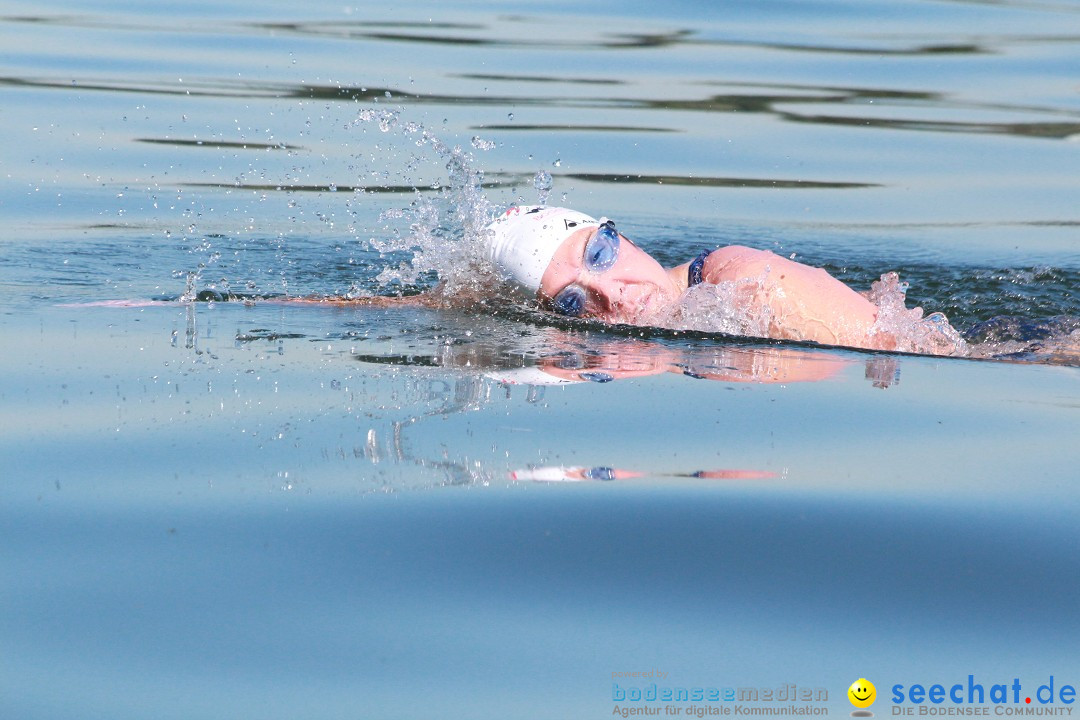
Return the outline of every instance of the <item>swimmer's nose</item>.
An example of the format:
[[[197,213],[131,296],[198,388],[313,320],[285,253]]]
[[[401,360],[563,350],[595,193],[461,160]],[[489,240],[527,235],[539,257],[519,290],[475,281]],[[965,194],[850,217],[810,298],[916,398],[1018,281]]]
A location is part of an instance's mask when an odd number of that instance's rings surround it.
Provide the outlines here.
[[[613,278],[601,275],[591,278],[587,289],[591,292],[595,306],[602,312],[611,312],[616,309],[622,294],[623,283]]]

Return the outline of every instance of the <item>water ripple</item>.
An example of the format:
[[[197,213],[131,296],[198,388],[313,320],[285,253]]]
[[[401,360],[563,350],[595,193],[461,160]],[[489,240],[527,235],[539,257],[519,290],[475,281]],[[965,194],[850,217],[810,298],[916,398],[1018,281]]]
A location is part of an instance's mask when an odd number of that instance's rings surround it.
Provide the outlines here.
[[[768,114],[787,122],[816,125],[966,134],[997,134],[1041,139],[1070,140],[1080,137],[1080,114],[1069,109],[1000,103],[983,103],[953,99],[940,92],[832,86],[725,83],[732,91],[695,98],[599,97],[576,98],[563,95],[444,94],[405,92],[397,88],[313,83],[295,84],[249,80],[201,79],[155,83],[125,79],[28,77],[0,76],[0,87],[49,89],[70,92],[96,91],[158,95],[319,100],[343,102],[377,102],[391,96],[400,107],[419,105],[486,107],[526,106],[583,110],[639,110],[666,114],[671,112]],[[561,131],[669,133],[683,130],[671,125],[566,123],[501,123],[475,127],[507,131]],[[1063,119],[992,121],[977,116],[986,113],[1055,116]],[[946,111],[966,113],[977,117],[954,119],[913,118],[908,115],[919,107],[936,114]],[[864,108],[873,105],[874,113],[810,112],[815,107]],[[255,143],[224,143],[214,147],[258,148]],[[188,141],[136,138],[139,142],[180,143]],[[290,149],[294,146],[270,145],[265,147]],[[207,141],[193,140],[192,145],[208,145]],[[509,82],[516,76],[504,76]]]

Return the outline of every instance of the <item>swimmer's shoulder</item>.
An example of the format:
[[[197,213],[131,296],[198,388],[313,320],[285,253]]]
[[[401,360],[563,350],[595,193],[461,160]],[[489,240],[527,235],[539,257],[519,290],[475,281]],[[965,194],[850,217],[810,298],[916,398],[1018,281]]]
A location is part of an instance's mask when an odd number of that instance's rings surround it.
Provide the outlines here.
[[[702,273],[703,279],[707,282],[714,283],[739,279],[750,274],[758,274],[768,266],[783,258],[770,251],[756,249],[740,245],[728,245],[716,249],[705,258]]]

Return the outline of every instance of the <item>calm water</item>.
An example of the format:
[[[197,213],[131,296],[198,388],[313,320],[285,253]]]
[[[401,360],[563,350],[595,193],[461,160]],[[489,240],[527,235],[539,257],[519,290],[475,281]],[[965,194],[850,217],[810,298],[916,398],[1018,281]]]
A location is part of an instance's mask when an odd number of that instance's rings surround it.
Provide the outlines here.
[[[892,685],[967,683],[1078,684],[1078,570],[1077,328],[1080,316],[1080,6],[1072,2],[862,2],[504,4],[467,2],[375,7],[284,3],[6,3],[0,6],[0,264],[5,342],[0,393],[0,715],[6,718],[611,717],[615,708],[665,706],[616,700],[613,673],[662,670],[673,687],[825,687],[829,715],[849,714],[846,687],[862,676],[878,684],[877,716],[893,715]],[[179,297],[190,289],[260,295],[411,292],[460,274],[475,205],[537,200],[536,173],[551,174],[550,200],[611,217],[665,262],[682,263],[703,246],[740,241],[825,267],[860,290],[889,270],[910,283],[909,303],[945,313],[996,361],[893,356],[722,337],[568,326],[521,307],[338,308],[259,302],[87,307],[85,303]]]

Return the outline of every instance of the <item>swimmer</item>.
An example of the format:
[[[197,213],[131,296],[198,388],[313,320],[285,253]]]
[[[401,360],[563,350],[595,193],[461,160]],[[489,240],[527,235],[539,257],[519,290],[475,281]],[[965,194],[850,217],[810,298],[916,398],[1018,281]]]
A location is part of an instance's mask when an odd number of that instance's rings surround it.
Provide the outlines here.
[[[878,327],[878,306],[825,271],[764,251],[735,244],[700,253],[693,261],[668,269],[620,232],[613,221],[560,207],[513,206],[488,226],[487,257],[504,277],[549,310],[562,315],[624,324],[677,326],[680,300],[697,285],[729,286],[736,317],[764,318],[760,335],[774,339],[803,341],[878,350],[897,350],[896,336]]]
[[[876,350],[916,352],[947,355],[965,351],[963,339],[939,312],[922,319],[922,310],[902,308],[902,294],[891,312],[905,313],[919,343],[908,337],[901,341],[890,323],[881,321],[882,308],[824,271],[765,251],[735,244],[701,252],[690,262],[668,269],[619,231],[613,221],[561,207],[512,206],[485,228],[484,253],[497,274],[548,310],[569,317],[594,319],[610,323],[715,330],[685,321],[698,307],[707,316],[719,311],[734,324],[733,334]],[[204,291],[191,299],[212,301],[241,300],[252,302],[314,303],[344,306],[363,305],[387,307],[402,304],[440,308],[479,304],[488,299],[480,287],[450,292],[442,285],[430,291],[408,296],[326,297],[253,297]]]

